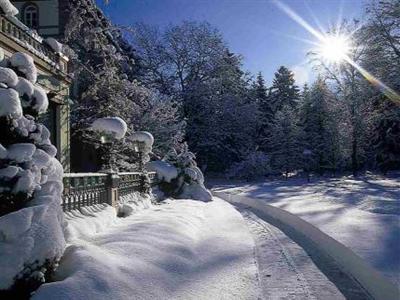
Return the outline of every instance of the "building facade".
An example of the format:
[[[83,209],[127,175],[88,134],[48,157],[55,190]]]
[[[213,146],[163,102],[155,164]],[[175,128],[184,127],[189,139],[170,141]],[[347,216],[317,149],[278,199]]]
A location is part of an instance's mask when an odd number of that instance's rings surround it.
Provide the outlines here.
[[[27,26],[37,31],[40,36],[47,37],[53,37],[57,39],[62,38],[67,18],[67,12],[68,0],[37,0],[33,1],[19,0],[12,0],[13,5],[19,10],[19,15],[17,15],[18,19]]]
[[[38,71],[38,78],[37,82],[47,93],[49,100],[49,109],[47,113],[41,117],[43,123],[47,126],[51,133],[52,143],[57,147],[58,151],[57,157],[62,164],[65,171],[69,171],[70,167],[70,122],[69,118],[70,112],[69,106],[70,102],[69,98],[71,79],[68,74],[68,58],[60,54],[55,53],[41,38],[16,18],[0,14],[0,46],[6,57],[10,57],[14,52],[25,52],[33,58]],[[27,4],[28,10],[25,15],[28,21],[35,23],[32,18],[36,18],[34,11],[29,9]],[[32,1],[35,2],[58,2],[56,1]],[[23,5],[21,0],[19,4]]]

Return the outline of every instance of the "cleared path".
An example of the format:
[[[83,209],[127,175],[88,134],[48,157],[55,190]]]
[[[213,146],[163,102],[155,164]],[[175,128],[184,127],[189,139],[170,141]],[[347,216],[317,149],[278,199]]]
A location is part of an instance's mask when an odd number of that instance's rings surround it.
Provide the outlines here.
[[[263,297],[265,299],[322,299],[326,300],[333,299],[370,299],[359,286],[357,283],[350,279],[332,262],[322,261],[323,259],[315,250],[312,257],[301,247],[280,230],[276,227],[268,223],[253,212],[247,207],[237,207],[246,221],[255,241],[256,246],[255,253],[257,263],[259,271],[259,279]],[[335,279],[335,283],[339,283],[341,290],[316,266],[313,259],[321,263],[325,264],[325,271],[329,270],[329,276]],[[342,292],[347,296],[345,297]]]

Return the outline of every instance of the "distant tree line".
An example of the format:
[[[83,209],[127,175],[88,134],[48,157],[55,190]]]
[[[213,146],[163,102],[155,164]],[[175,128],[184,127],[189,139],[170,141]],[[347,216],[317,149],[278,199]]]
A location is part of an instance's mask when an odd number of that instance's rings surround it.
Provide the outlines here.
[[[230,51],[220,32],[205,22],[185,22],[162,29],[143,24],[127,28],[116,28],[109,23],[101,30],[86,17],[86,9],[74,15],[79,21],[71,21],[69,45],[77,52],[78,60],[86,67],[79,69],[80,85],[78,108],[74,116],[74,127],[77,133],[94,117],[100,114],[112,114],[125,117],[132,129],[150,130],[156,137],[156,154],[161,157],[172,147],[179,148],[182,142],[187,142],[191,150],[196,153],[199,166],[207,172],[226,173],[233,177],[251,178],[271,174],[289,174],[301,170],[322,174],[351,171],[355,174],[366,169],[378,169],[384,172],[400,168],[400,108],[398,102],[371,84],[354,66],[347,64],[328,65],[311,53],[310,57],[320,76],[309,86],[297,87],[292,71],[283,66],[278,69],[271,84],[266,83],[261,72],[254,77],[243,70],[242,57]],[[354,44],[350,54],[351,59],[394,90],[400,91],[400,29],[399,1],[385,0],[369,4],[366,13],[366,20],[363,24],[347,22],[341,23],[341,32],[351,32],[357,27],[352,39]],[[84,30],[86,39],[77,39],[79,32]]]

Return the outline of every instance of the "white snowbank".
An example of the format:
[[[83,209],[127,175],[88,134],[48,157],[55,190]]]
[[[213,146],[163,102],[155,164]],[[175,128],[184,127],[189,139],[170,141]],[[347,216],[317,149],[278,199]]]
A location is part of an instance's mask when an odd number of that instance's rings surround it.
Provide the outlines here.
[[[109,227],[106,231],[83,240],[76,240],[66,251],[56,276],[57,282],[42,285],[32,299],[108,299],[118,300],[135,299],[186,299],[258,299],[260,295],[257,277],[257,269],[253,256],[254,242],[241,215],[226,202],[217,199],[208,203],[186,200],[182,201],[178,200],[151,208],[126,218],[120,219],[120,223]]]
[[[16,68],[25,75],[25,76],[30,82],[35,83],[37,79],[37,71],[32,57],[26,54],[21,52],[17,52],[11,56],[10,61],[11,65]]]
[[[106,117],[104,118],[100,118],[94,121],[91,126],[91,129],[95,131],[102,132],[112,135],[113,137],[117,139],[121,139],[125,136],[127,129],[127,125],[124,120],[118,117]]]
[[[19,13],[18,9],[14,6],[13,6],[9,0],[0,0],[0,7],[3,11],[6,16],[14,16],[18,14]]]
[[[14,87],[17,85],[18,81],[18,77],[14,71],[8,68],[6,68],[0,67],[0,83],[4,83],[7,87]]]
[[[212,195],[210,191],[206,189],[204,185],[199,183],[193,183],[189,184],[185,183],[182,188],[182,190],[179,196],[179,198],[183,199],[187,198],[188,199],[193,199],[201,201],[207,202],[212,200]]]
[[[238,195],[233,195],[220,192],[214,192],[215,195],[229,202],[242,204],[248,206],[261,212],[267,216],[277,221],[287,228],[297,233],[303,239],[310,241],[324,253],[336,261],[336,262],[347,274],[356,279],[369,294],[375,299],[387,300],[392,299],[398,299],[399,292],[395,285],[381,276],[377,271],[370,267],[367,263],[348,248],[323,232],[316,227],[300,218],[284,210],[267,204],[261,200]]]
[[[118,220],[116,214],[115,208],[107,204],[99,204],[88,207],[83,207],[79,210],[74,210],[69,212],[65,212],[65,220],[67,224],[65,231],[65,236],[67,243],[73,243],[74,240],[79,239],[86,238],[90,239],[94,235],[102,232],[111,226],[117,224]]]
[[[146,167],[149,171],[153,171],[157,173],[157,176],[158,180],[167,182],[169,183],[178,176],[178,171],[174,166],[167,162],[159,160],[160,161],[153,161],[146,163]]]
[[[152,199],[150,195],[143,195],[138,192],[134,192],[123,196],[121,196],[118,205],[118,215],[122,217],[126,217],[141,210],[149,208],[152,206]]]
[[[62,53],[63,45],[55,39],[50,37],[44,40],[52,49],[55,53],[61,54]]]
[[[15,90],[11,89],[6,89],[0,88],[0,116],[5,116],[10,115],[14,117],[18,117],[22,116],[22,109],[18,93]]]

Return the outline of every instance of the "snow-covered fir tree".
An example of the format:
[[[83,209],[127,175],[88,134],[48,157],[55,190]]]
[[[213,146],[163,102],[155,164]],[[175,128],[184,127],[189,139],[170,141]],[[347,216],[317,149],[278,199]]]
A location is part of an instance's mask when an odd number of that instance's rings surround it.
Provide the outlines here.
[[[287,178],[290,173],[302,167],[301,164],[302,156],[301,158],[302,150],[300,138],[301,134],[301,129],[299,125],[295,111],[290,105],[285,105],[281,110],[277,112],[272,128],[270,142],[271,167],[276,172],[283,173]]]
[[[274,116],[274,110],[271,102],[271,98],[268,94],[268,90],[266,86],[264,78],[260,71],[257,75],[256,79],[252,86],[252,91],[254,95],[254,99],[257,105],[258,111],[257,120],[258,118],[257,131],[257,145],[261,148],[259,150],[268,151],[268,143],[266,143],[267,137],[269,136]]]
[[[50,279],[65,248],[64,231],[64,219],[61,205],[61,201],[63,168],[55,157],[57,150],[51,143],[49,130],[37,121],[38,116],[46,111],[48,106],[48,100],[45,91],[36,84],[37,71],[32,58],[25,53],[15,53],[8,59],[2,59],[0,70],[0,125],[2,132],[0,139],[0,251],[0,299],[27,299],[32,291],[36,290],[41,284]]]
[[[312,164],[310,167],[319,174],[323,174],[327,170],[331,170],[335,172],[338,169],[340,160],[340,146],[338,143],[338,134],[336,114],[334,103],[335,99],[322,78],[318,78],[309,91],[307,87],[303,92],[300,110],[300,120],[303,130],[303,147],[311,151],[311,160]]]
[[[295,83],[294,75],[292,71],[282,65],[275,73],[269,96],[275,112],[279,111],[285,106],[296,107],[300,96],[298,87]]]

